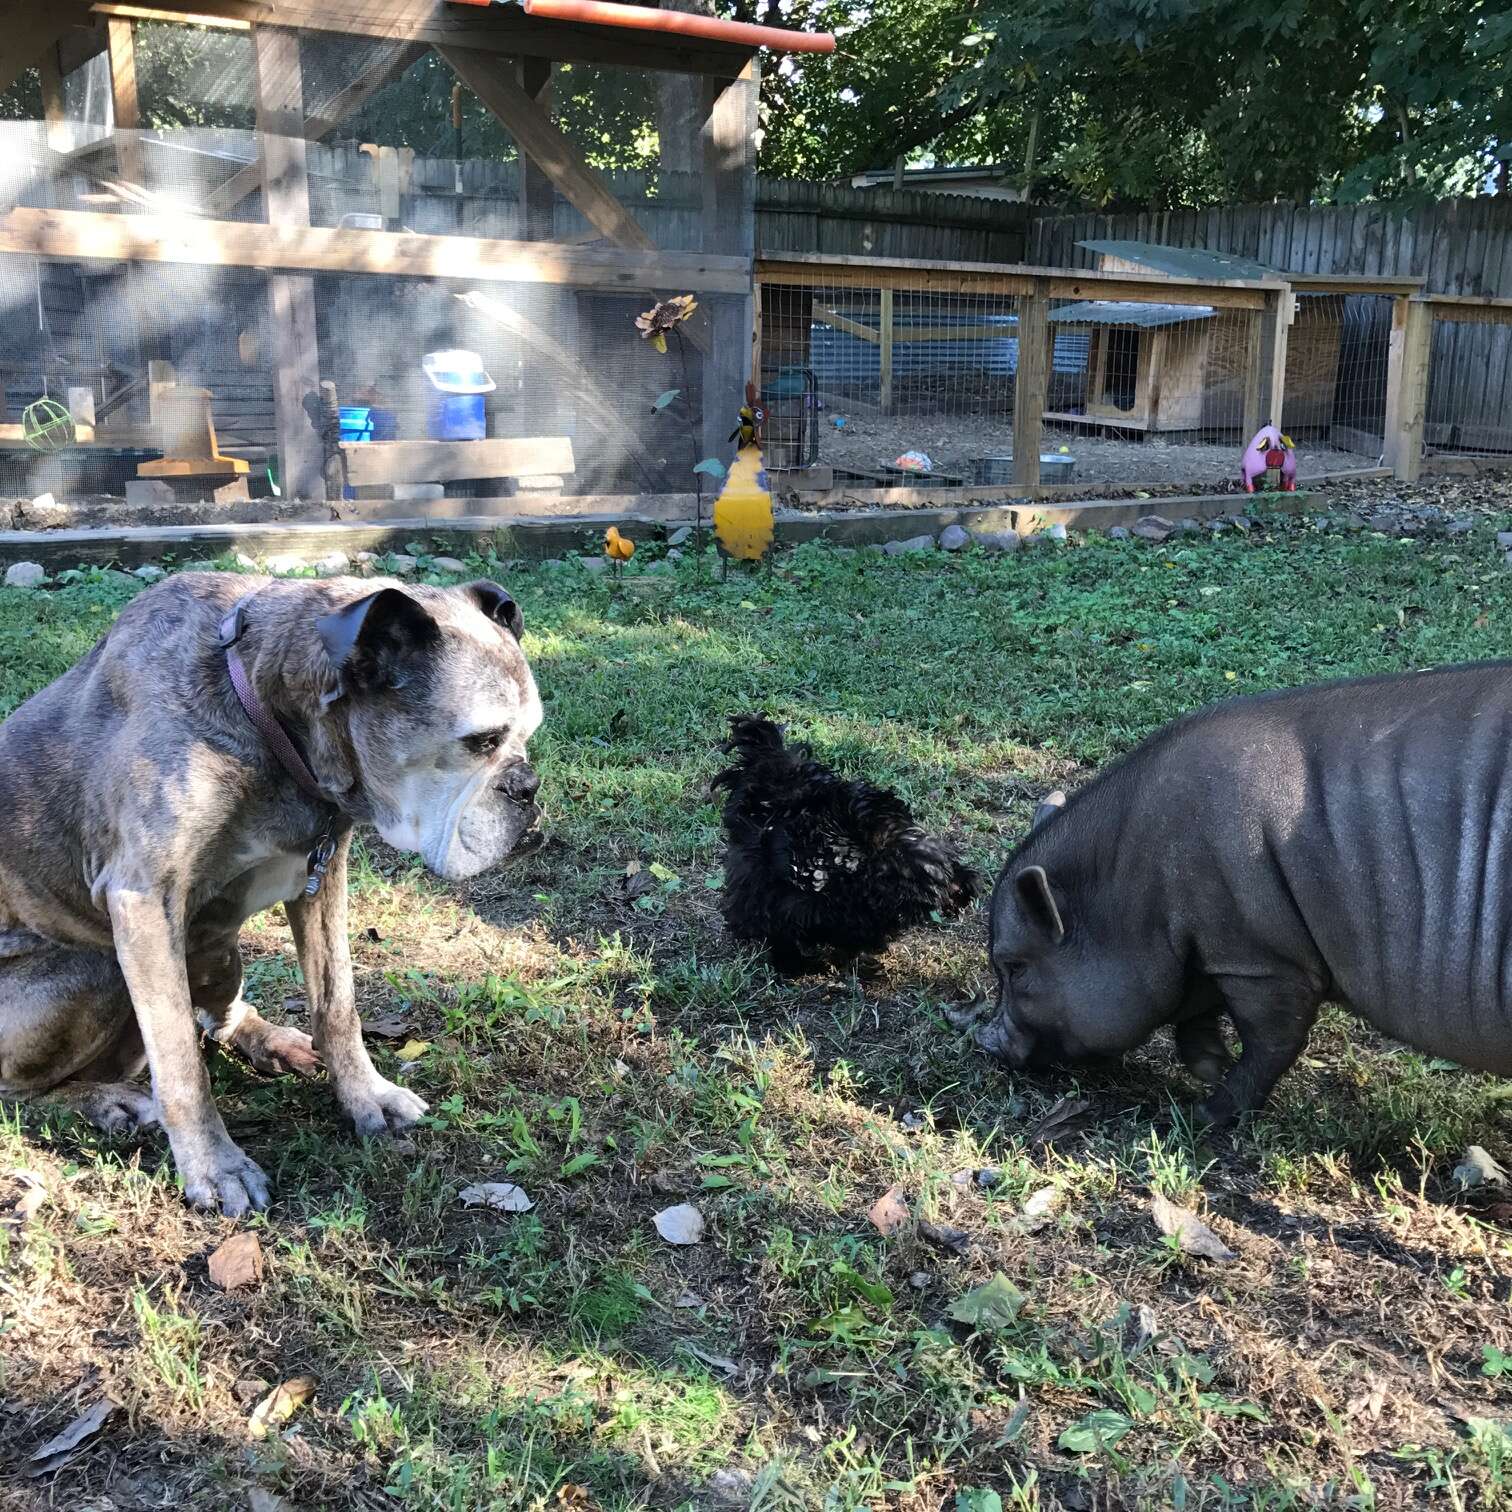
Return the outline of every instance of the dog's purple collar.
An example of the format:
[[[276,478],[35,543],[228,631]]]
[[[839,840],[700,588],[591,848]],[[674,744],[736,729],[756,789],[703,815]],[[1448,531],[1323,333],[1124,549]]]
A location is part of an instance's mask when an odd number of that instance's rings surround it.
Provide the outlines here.
[[[305,890],[305,897],[315,897],[335,850],[335,832],[339,811],[321,787],[290,735],[277,718],[268,712],[257,697],[235,645],[245,631],[245,608],[249,595],[235,604],[219,624],[219,646],[224,650],[229,680],[244,713],[288,774],[305,793],[325,808],[326,816],[315,845],[308,855],[308,879]]]

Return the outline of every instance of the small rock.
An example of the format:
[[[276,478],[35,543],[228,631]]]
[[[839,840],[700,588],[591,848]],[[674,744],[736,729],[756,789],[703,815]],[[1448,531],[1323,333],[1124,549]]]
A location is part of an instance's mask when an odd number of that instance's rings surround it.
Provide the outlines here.
[[[1064,543],[1068,540],[1067,528],[1063,522],[1055,522],[1036,533],[1036,540],[1053,543]]]
[[[993,1187],[1001,1181],[1003,1173],[1000,1168],[992,1167],[983,1167],[976,1174],[976,1181],[979,1186],[985,1189]]]
[[[928,1242],[958,1255],[964,1255],[970,1246],[971,1240],[967,1232],[951,1225],[935,1223],[929,1220],[921,1220],[919,1224],[919,1232]]]
[[[1200,522],[1192,517],[1185,517],[1177,522],[1177,529],[1180,533],[1189,535],[1200,534],[1202,527]]]
[[[608,560],[601,556],[584,556],[578,558],[578,565],[583,571],[596,575],[602,574],[608,570]]]
[[[1470,533],[1474,528],[1474,520],[1467,518],[1456,518],[1451,520],[1444,526],[1445,534],[1451,536],[1460,536]]]
[[[347,574],[352,566],[350,560],[344,552],[335,551],[320,557],[314,564],[318,575],[322,577],[339,576]]]
[[[1164,542],[1174,533],[1175,527],[1171,521],[1162,516],[1151,514],[1140,518],[1132,529],[1133,536],[1157,543]]]
[[[1026,1231],[1032,1233],[1049,1226],[1053,1222],[1063,1196],[1057,1187],[1049,1186],[1038,1190],[1026,1200],[1022,1214],[1022,1225]]]
[[[1115,526],[1110,528],[1107,532],[1108,538],[1116,540],[1127,540],[1131,538],[1131,532],[1127,527],[1121,526]]]
[[[286,553],[269,556],[266,560],[266,568],[269,573],[276,575],[288,574],[305,569],[308,565],[304,558],[295,554]]]
[[[467,570],[466,564],[459,559],[449,556],[440,556],[433,559],[432,565],[435,571],[451,574],[464,574]]]
[[[134,570],[132,575],[144,582],[151,584],[160,580],[166,575],[164,569],[154,564],[149,563],[140,566]]]
[[[235,565],[243,570],[254,571],[258,570],[258,563],[253,557],[239,551],[234,558]]]
[[[951,524],[939,533],[937,543],[940,549],[951,552],[959,551],[971,544],[971,533],[958,524]]]
[[[418,560],[410,554],[392,554],[387,558],[388,569],[396,575],[407,576],[414,574],[418,568]]]
[[[1507,1171],[1483,1148],[1473,1144],[1466,1151],[1461,1163],[1456,1166],[1452,1174],[1455,1181],[1462,1189],[1469,1190],[1484,1186],[1503,1187],[1507,1185]]]
[[[671,533],[667,539],[667,544],[672,547],[681,547],[690,541],[693,535],[693,526],[682,526]]]
[[[735,1505],[744,1506],[748,1504],[753,1488],[753,1478],[750,1473],[742,1470],[726,1468],[715,1472],[708,1484],[709,1492],[720,1501]]]
[[[1022,538],[1017,531],[1009,529],[998,531],[972,531],[974,542],[989,552],[1007,553],[1017,552],[1021,548]]]
[[[684,559],[685,553],[680,549],[676,548],[668,549],[665,560],[674,564]]]
[[[923,1271],[914,1271],[909,1278],[909,1284],[912,1289],[919,1291],[927,1289],[932,1283],[934,1278],[931,1273]]]
[[[13,564],[5,571],[4,586],[22,588],[34,588],[46,581],[46,573],[41,565],[33,562],[22,561]]]
[[[366,566],[370,566],[377,561],[377,554],[370,551],[359,551],[355,553],[353,560],[359,567]]]
[[[61,528],[72,522],[72,511],[68,506],[59,504],[51,493],[44,493],[21,505],[19,511],[30,528],[39,529]]]
[[[903,540],[894,540],[886,542],[882,548],[885,554],[891,556],[916,553],[934,550],[935,542],[933,535],[921,535]]]

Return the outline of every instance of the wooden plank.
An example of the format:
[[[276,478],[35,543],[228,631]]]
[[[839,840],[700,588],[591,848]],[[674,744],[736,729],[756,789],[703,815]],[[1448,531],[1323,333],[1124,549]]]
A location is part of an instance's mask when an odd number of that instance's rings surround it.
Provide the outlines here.
[[[1293,274],[1288,280],[1295,292],[1308,292],[1342,294],[1397,295],[1420,293],[1423,286],[1422,278],[1375,275],[1335,274]]]
[[[1047,407],[1052,339],[1049,318],[1049,297],[1042,289],[1018,299],[1018,349],[1014,396],[1013,457],[1015,487],[1038,486],[1040,482],[1040,457],[1043,416]]]
[[[604,235],[619,245],[638,250],[654,250],[654,243],[535,99],[512,79],[497,58],[445,45],[438,49],[449,66],[504,126],[522,153],[532,158],[549,177],[558,191]]]
[[[1420,298],[1399,297],[1394,303],[1389,349],[1385,425],[1385,460],[1398,480],[1412,483],[1420,474],[1427,403],[1433,320],[1432,306]]]
[[[273,370],[274,410],[278,440],[280,488],[284,497],[317,500],[325,498],[324,445],[306,405],[307,398],[318,399],[320,377],[314,283],[311,277],[277,274],[268,280],[268,337]],[[262,145],[263,198],[270,227],[306,229],[310,220],[301,65],[297,32],[259,25],[253,32],[258,134]]]
[[[64,100],[63,77],[57,44],[45,48],[38,61],[45,126],[45,141],[50,150],[60,153],[70,152],[74,145],[72,128],[68,120]]]
[[[140,113],[136,71],[133,21],[113,16],[107,23],[107,46],[111,79],[114,137],[119,173],[129,184],[143,185],[140,139]]]
[[[569,474],[576,470],[571,438],[563,436],[536,438],[500,438],[470,441],[410,441],[343,443],[341,448],[347,460],[348,479],[353,487],[405,482],[441,482],[469,479]]]
[[[17,208],[0,217],[0,252],[76,261],[145,261],[293,271],[451,279],[473,283],[527,282],[629,291],[659,290],[742,294],[750,286],[749,259],[691,253],[647,252],[539,245],[530,242],[187,219],[173,217]]]
[[[884,288],[881,293],[879,338],[880,356],[879,406],[885,414],[891,411],[893,400],[894,312],[894,290]]]
[[[531,157],[522,153],[519,160],[521,171],[519,191],[521,210],[521,228],[526,239],[534,241],[551,241],[555,235],[555,189],[549,174]],[[550,60],[541,58],[521,58],[517,64],[519,85],[543,113],[549,113],[552,67]]]
[[[882,338],[880,332],[838,313],[816,299],[813,304],[813,319],[873,345],[879,344]],[[890,305],[892,290],[883,290],[883,296]]]
[[[326,101],[304,120],[301,133],[309,141],[323,140],[390,82],[406,71],[427,49],[423,44],[404,44],[371,64],[352,82]],[[262,185],[262,167],[260,158],[240,169],[206,197],[205,213],[212,218],[222,218]]]

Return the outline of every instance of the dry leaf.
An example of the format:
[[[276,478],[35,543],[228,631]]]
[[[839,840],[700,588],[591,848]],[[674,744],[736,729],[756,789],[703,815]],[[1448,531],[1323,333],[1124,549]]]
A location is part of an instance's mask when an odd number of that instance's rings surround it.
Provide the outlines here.
[[[234,1235],[219,1246],[210,1257],[208,1267],[210,1280],[223,1290],[230,1291],[261,1284],[264,1272],[264,1263],[260,1243],[255,1233],[243,1232]]]
[[[1020,1220],[1020,1227],[1027,1233],[1038,1232],[1052,1223],[1061,1204],[1062,1195],[1059,1189],[1053,1186],[1047,1186],[1036,1191],[1025,1202]]]
[[[654,1215],[654,1222],[658,1232],[666,1242],[677,1245],[691,1245],[700,1242],[703,1238],[705,1226],[702,1216],[695,1207],[686,1202],[663,1210]]]
[[[1059,1100],[1032,1129],[1029,1136],[1032,1143],[1046,1143],[1066,1133],[1090,1114],[1094,1105],[1085,1099],[1066,1097]]]
[[[1217,1235],[1192,1212],[1177,1206],[1157,1192],[1152,1198],[1151,1211],[1157,1226],[1164,1235],[1177,1237],[1180,1250],[1186,1254],[1222,1262],[1233,1261],[1237,1256]]]
[[[483,1206],[502,1212],[526,1212],[534,1206],[534,1202],[523,1189],[514,1184],[489,1182],[471,1185],[462,1189],[458,1196],[465,1206]]]
[[[558,1506],[577,1512],[596,1512],[596,1506],[588,1489],[580,1484],[565,1482],[557,1489],[555,1501]]]
[[[430,1047],[429,1042],[416,1039],[409,1039],[396,1053],[399,1060],[412,1062],[423,1056]]]
[[[317,1384],[313,1377],[303,1376],[286,1381],[274,1389],[254,1410],[248,1422],[248,1436],[258,1440],[266,1438],[271,1431],[281,1426],[315,1395]]]
[[[731,1375],[736,1374],[739,1368],[736,1362],[730,1358],[714,1354],[687,1340],[682,1340],[681,1347],[684,1351],[709,1366]]]
[[[47,1197],[47,1188],[41,1176],[27,1169],[14,1169],[8,1173],[10,1178],[20,1184],[21,1191],[0,1209],[0,1222],[19,1227],[25,1225],[43,1205]]]
[[[958,1255],[963,1255],[969,1247],[971,1242],[970,1236],[967,1232],[949,1225],[935,1223],[924,1219],[919,1225],[920,1234],[930,1242],[941,1248],[946,1249]]]
[[[361,1027],[364,1036],[389,1040],[403,1040],[409,1033],[407,1021],[404,1015],[396,1012],[362,1020]]]
[[[881,1235],[888,1238],[909,1221],[911,1215],[903,1194],[903,1187],[894,1185],[873,1204],[868,1213],[868,1219]]]
[[[41,1478],[63,1468],[74,1459],[79,1451],[98,1434],[118,1409],[118,1403],[103,1397],[59,1433],[32,1454],[28,1471],[29,1478]]]

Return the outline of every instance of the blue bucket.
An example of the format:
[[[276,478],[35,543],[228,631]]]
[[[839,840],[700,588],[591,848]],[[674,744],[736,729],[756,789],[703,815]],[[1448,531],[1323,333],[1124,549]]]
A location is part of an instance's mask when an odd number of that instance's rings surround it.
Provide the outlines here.
[[[374,411],[368,407],[348,407],[339,407],[340,437],[341,442],[365,442],[374,439]]]

